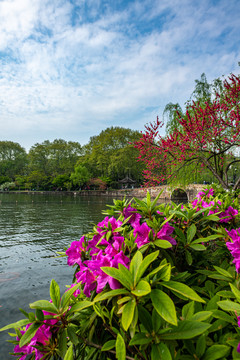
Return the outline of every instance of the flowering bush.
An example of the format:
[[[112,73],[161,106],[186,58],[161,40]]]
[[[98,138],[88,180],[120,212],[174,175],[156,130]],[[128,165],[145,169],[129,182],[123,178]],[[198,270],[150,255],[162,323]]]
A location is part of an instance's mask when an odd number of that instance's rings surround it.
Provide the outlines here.
[[[148,193],[146,199],[118,200],[104,212],[105,218],[95,226],[92,232],[84,235],[79,241],[73,241],[64,254],[67,258],[67,264],[75,268],[73,284],[61,296],[58,284],[53,279],[50,286],[50,300],[40,300],[30,304],[30,308],[36,311],[28,313],[22,310],[26,318],[15,323],[5,326],[1,331],[14,328],[14,354],[19,360],[30,359],[61,359],[68,360],[107,359],[186,360],[240,359],[240,295],[238,274],[240,270],[240,230],[239,201],[230,193],[223,193],[216,188],[209,188],[198,194],[193,202],[185,205],[167,204],[158,204],[158,197],[152,202]]]

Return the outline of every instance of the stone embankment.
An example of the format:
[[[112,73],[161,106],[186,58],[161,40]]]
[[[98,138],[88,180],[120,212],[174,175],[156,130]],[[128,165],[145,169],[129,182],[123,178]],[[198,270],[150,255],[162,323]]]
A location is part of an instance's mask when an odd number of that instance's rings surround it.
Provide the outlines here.
[[[206,185],[198,184],[191,184],[185,187],[178,186],[171,187],[167,185],[160,186],[147,188],[135,188],[131,189],[111,190],[93,190],[71,191],[11,191],[11,193],[39,194],[46,195],[62,195],[85,196],[100,196],[117,198],[130,197],[144,198],[148,190],[152,198],[154,198],[161,192],[159,200],[161,202],[168,202],[172,200],[175,201],[176,199],[180,201],[182,199],[186,201],[192,201],[196,194],[200,191],[207,187]],[[4,193],[8,193],[5,190]]]

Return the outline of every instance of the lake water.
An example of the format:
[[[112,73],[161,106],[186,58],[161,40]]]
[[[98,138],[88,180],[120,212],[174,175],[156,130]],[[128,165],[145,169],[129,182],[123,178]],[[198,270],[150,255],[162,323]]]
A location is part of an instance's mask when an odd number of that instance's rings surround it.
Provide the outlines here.
[[[49,299],[49,286],[52,278],[58,282],[62,293],[66,290],[65,285],[71,284],[73,273],[73,269],[67,266],[67,258],[56,258],[56,251],[62,251],[69,246],[72,241],[77,240],[85,233],[92,229],[93,224],[103,220],[102,210],[106,209],[106,204],[113,204],[112,198],[94,197],[76,197],[64,195],[56,195],[0,194],[0,328],[8,324],[23,319],[24,315],[17,309],[22,308],[29,312],[28,304],[34,301],[42,299]],[[5,341],[10,338],[6,331],[0,333],[0,360],[15,359],[7,353],[13,350],[13,346]]]

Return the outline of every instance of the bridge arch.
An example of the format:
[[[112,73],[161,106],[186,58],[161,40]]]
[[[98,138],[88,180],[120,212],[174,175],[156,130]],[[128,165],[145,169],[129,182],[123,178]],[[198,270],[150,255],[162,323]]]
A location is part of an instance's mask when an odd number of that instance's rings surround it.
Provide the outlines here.
[[[171,201],[172,201],[177,204],[182,203],[187,203],[189,199],[188,200],[188,195],[186,191],[180,188],[175,188],[177,189],[173,190],[170,197]]]

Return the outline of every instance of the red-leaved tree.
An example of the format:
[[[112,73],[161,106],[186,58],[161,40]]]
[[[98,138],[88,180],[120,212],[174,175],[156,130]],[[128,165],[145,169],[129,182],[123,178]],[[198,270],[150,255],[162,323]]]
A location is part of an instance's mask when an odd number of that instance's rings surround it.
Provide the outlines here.
[[[240,162],[239,154],[240,144],[240,76],[231,75],[223,84],[223,92],[215,94],[214,100],[209,100],[204,103],[199,101],[188,104],[184,116],[178,112],[178,127],[165,137],[160,136],[159,131],[164,124],[158,118],[155,122],[145,126],[145,129],[140,140],[135,142],[135,146],[139,151],[139,160],[146,164],[146,169],[144,172],[144,176],[147,181],[147,185],[158,185],[170,181],[184,168],[189,167],[191,170],[194,163],[200,171],[203,167],[209,170],[224,188],[229,189],[229,171],[235,163]],[[235,179],[234,189],[236,189],[240,183],[240,176],[234,174]]]

